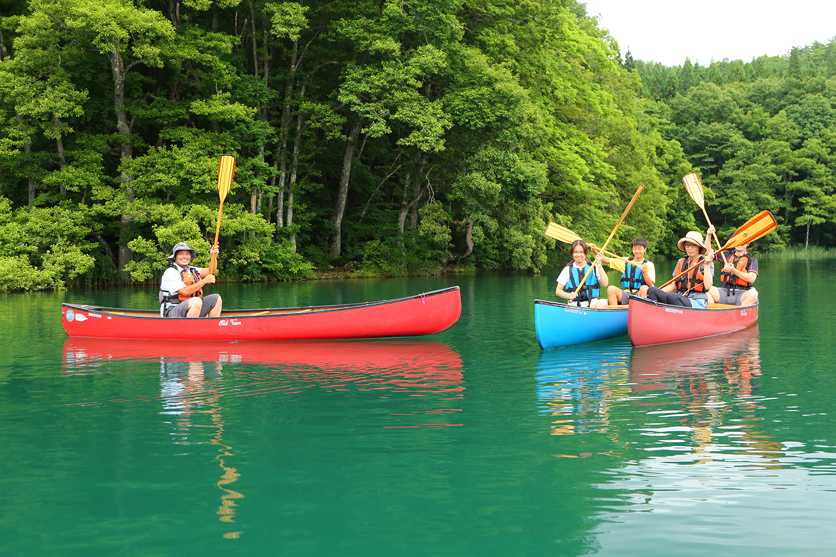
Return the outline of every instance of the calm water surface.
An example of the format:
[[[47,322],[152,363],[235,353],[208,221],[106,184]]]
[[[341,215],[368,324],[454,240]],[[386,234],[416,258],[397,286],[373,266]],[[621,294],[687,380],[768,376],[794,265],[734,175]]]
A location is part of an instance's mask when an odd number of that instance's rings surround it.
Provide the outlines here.
[[[200,343],[69,340],[60,325],[60,303],[69,302],[136,308],[154,306],[155,288],[0,295],[0,492],[0,555],[355,555],[619,555],[824,555],[836,544],[836,400],[829,291],[835,287],[834,260],[762,260],[760,325],[735,335],[668,346],[633,349],[625,338],[578,347],[540,352],[533,333],[533,298],[553,299],[556,268],[539,275],[507,274],[267,285],[218,285],[228,307],[274,307],[340,303],[397,297],[460,284],[464,311],[458,324],[440,335],[407,340],[289,343]]]

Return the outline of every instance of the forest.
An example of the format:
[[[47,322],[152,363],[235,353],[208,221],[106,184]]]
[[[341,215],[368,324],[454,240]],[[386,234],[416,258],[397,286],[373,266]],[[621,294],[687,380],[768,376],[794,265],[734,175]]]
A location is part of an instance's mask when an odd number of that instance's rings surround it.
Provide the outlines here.
[[[0,0],[0,290],[31,290],[90,284],[157,282],[175,242],[188,241],[198,252],[197,264],[207,264],[218,212],[217,165],[222,153],[236,156],[235,180],[222,208],[219,271],[224,280],[258,281],[304,279],[335,269],[353,276],[390,276],[484,269],[533,269],[568,261],[568,249],[543,234],[549,220],[570,228],[589,241],[604,242],[640,183],[645,188],[610,246],[626,254],[632,237],[645,236],[655,257],[673,256],[677,239],[688,229],[705,230],[704,216],[682,187],[682,175],[697,171],[705,187],[706,209],[723,238],[760,210],[769,209],[778,217],[779,231],[759,242],[758,249],[833,244],[836,212],[836,43],[797,48],[783,56],[668,67],[633,59],[577,0],[377,0]]]

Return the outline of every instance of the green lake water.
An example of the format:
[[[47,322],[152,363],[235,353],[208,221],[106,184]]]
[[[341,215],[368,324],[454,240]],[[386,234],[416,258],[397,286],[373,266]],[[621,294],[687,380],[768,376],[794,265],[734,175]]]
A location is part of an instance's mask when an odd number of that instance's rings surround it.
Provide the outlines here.
[[[538,275],[518,273],[253,285],[217,285],[227,309],[332,304],[399,297],[460,284],[463,306],[461,320],[447,332],[417,339],[307,343],[203,343],[70,340],[60,325],[61,302],[137,308],[153,308],[157,289],[106,289],[0,295],[0,555],[64,555],[510,556],[612,555],[617,556],[746,556],[827,555],[836,542],[836,394],[831,294],[836,282],[834,260],[763,260],[757,286],[761,293],[760,325],[742,333],[676,345],[633,349],[626,337],[578,347],[541,352],[533,331],[533,299],[553,299],[557,268]],[[670,262],[657,265],[660,277],[671,273]]]

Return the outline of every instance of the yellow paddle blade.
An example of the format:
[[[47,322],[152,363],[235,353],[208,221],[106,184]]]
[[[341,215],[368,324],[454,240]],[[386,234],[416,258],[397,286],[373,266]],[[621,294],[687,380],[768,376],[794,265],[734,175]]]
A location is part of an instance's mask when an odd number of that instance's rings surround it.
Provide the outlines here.
[[[683,177],[683,182],[687,191],[692,199],[702,208],[704,207],[704,194],[703,187],[697,173],[692,173]]]
[[[546,229],[544,234],[559,241],[567,243],[571,243],[582,238],[571,230],[553,222],[549,222],[547,229]]]
[[[218,190],[221,203],[225,199],[230,189],[233,178],[235,167],[235,158],[230,155],[222,155],[220,159],[218,178]]]
[[[750,243],[766,235],[777,227],[777,222],[774,216],[768,211],[764,210],[753,217],[738,229],[729,239],[726,243],[723,249],[733,248],[745,244]]]

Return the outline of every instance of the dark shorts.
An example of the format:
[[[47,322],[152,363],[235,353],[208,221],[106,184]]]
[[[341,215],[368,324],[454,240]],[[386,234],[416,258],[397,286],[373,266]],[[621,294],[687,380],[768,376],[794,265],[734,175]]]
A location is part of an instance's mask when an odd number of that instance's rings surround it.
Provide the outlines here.
[[[189,300],[186,300],[168,309],[165,314],[166,317],[178,318],[182,318],[186,317],[188,310],[188,306]],[[211,294],[203,297],[203,303],[199,317],[206,317],[215,306],[220,298],[218,294]]]
[[[719,298],[718,303],[722,304],[735,305],[740,306],[742,297],[748,290],[737,290],[736,292],[729,294],[725,288],[719,288]]]

